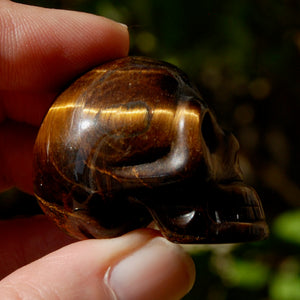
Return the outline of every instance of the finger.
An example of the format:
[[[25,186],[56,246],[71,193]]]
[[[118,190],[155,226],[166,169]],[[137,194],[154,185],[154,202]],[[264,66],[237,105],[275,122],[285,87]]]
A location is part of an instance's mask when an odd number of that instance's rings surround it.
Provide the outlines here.
[[[30,218],[26,218],[11,220],[4,220],[0,221],[1,250],[0,271],[0,278],[2,278],[19,268],[49,253],[75,241],[64,233],[51,221],[44,216],[41,215]]]
[[[33,194],[33,185],[32,181],[33,167],[32,169],[33,161],[33,147],[37,132],[37,128],[26,124],[10,122],[5,122],[0,125],[0,163],[1,167],[0,174],[0,191],[15,186],[27,193]]]
[[[2,104],[2,108],[0,107],[0,123],[8,119],[21,123],[24,123],[39,127],[42,121],[58,93],[54,91],[46,92],[38,92],[32,91],[28,92],[24,91],[0,91],[0,105]]]
[[[118,57],[127,55],[128,49],[128,32],[126,27],[105,18],[89,14],[79,12],[49,9],[18,4],[10,2],[4,2],[0,7],[0,76],[1,80],[0,89],[7,90],[26,90],[35,91],[54,90],[63,85],[75,76],[97,64]]]
[[[173,244],[160,237],[157,237],[153,231],[145,230],[139,230],[118,238],[107,240],[87,240],[69,245],[17,271],[4,279],[0,286],[0,293],[2,297],[12,299],[54,299],[58,298],[63,299],[141,299],[147,300],[152,299],[180,299],[188,292],[193,283],[195,274],[193,262],[178,245]]]

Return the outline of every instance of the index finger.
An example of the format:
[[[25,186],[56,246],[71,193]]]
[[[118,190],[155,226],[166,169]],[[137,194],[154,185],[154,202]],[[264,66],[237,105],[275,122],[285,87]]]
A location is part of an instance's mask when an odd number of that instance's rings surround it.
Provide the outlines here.
[[[45,91],[55,90],[60,87],[73,77],[102,62],[127,55],[128,49],[128,32],[126,27],[120,24],[99,16],[79,12],[60,10],[48,9],[9,2],[0,3],[0,80],[0,90]]]

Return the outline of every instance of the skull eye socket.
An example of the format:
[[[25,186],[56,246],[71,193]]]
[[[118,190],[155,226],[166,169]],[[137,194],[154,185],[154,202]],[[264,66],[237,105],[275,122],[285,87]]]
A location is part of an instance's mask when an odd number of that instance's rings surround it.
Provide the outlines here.
[[[210,152],[211,153],[215,153],[217,149],[219,144],[219,137],[224,134],[222,130],[222,129],[217,126],[216,122],[211,114],[212,113],[206,112],[203,118],[201,130],[203,138]]]

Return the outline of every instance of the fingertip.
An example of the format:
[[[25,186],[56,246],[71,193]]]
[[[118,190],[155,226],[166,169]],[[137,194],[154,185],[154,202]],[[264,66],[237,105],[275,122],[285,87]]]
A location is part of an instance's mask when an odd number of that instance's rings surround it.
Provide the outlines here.
[[[161,237],[157,237],[152,239],[146,244],[120,261],[115,265],[109,268],[105,277],[105,282],[112,294],[117,299],[142,299],[146,300],[155,299],[159,300],[176,299],[181,299],[193,286],[195,278],[195,268],[192,260],[183,250],[180,246],[171,243]]]
[[[0,77],[3,78],[0,87],[6,90],[16,89],[29,90],[33,89],[48,90],[58,90],[72,79],[91,68],[106,61],[127,55],[129,47],[129,35],[126,26],[103,17],[91,14],[80,12],[55,9],[49,9],[10,2],[4,2],[0,14],[0,53],[2,59],[0,65]]]

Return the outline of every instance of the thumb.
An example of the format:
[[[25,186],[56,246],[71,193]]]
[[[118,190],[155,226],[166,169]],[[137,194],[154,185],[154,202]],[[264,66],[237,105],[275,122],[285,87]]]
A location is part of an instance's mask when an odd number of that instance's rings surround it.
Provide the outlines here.
[[[171,243],[159,236],[152,230],[142,229],[117,238],[106,240],[85,240],[66,246],[16,271],[1,281],[0,286],[0,295],[6,299],[89,299],[158,299],[180,299],[190,290],[193,284],[195,275],[194,265],[190,257],[177,245]]]

